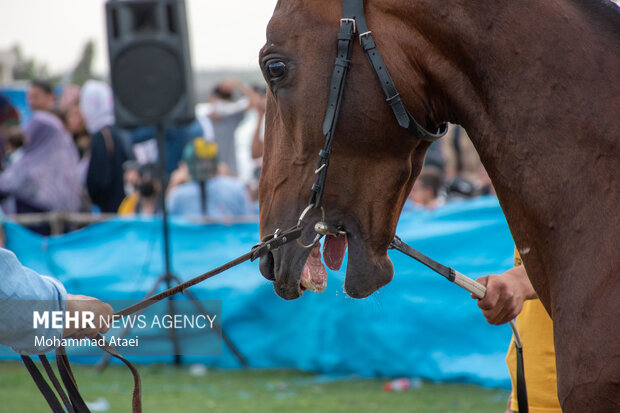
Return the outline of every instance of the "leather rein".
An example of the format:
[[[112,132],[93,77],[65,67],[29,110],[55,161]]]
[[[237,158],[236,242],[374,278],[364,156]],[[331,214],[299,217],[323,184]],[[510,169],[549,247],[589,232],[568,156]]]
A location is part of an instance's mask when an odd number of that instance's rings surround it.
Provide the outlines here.
[[[44,370],[54,389],[54,391],[30,356],[22,356],[22,360],[38,388],[44,397],[53,413],[86,413],[90,411],[79,392],[76,381],[70,367],[64,347],[60,346],[56,351],[56,362],[61,381],[57,378],[46,356],[38,355]],[[219,267],[150,297],[119,311],[114,314],[114,319],[135,314],[160,301],[178,293],[182,293],[188,288],[238,265],[248,260],[253,261],[266,254],[276,249],[299,238],[302,232],[301,226],[297,225],[285,231],[278,231],[253,247],[249,252]],[[115,347],[108,344],[102,336],[98,335],[95,339],[100,348],[127,365],[133,375],[134,385],[132,400],[132,413],[142,413],[141,398],[141,381],[138,371],[133,364],[119,354]]]

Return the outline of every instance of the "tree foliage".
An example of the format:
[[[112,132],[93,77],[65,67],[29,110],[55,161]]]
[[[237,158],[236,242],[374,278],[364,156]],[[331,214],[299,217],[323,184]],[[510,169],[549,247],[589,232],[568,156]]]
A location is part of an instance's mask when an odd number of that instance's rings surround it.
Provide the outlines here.
[[[72,73],[71,78],[71,83],[76,85],[82,86],[86,81],[95,77],[92,72],[92,62],[94,57],[95,47],[94,43],[91,39],[86,44],[83,50],[81,57]]]
[[[52,83],[58,83],[60,76],[52,77],[46,65],[38,62],[34,59],[25,57],[19,45],[15,45],[13,49],[15,52],[17,58],[17,62],[13,71],[13,78],[16,80],[21,80],[30,81],[36,79],[44,79],[49,81]]]

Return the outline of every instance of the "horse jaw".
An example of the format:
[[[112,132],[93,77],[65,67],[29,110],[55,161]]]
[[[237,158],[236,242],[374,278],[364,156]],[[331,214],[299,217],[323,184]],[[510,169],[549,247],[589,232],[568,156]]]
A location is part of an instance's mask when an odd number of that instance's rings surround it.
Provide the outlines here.
[[[340,266],[344,257],[345,250],[349,249],[344,289],[351,298],[365,298],[391,281],[393,277],[393,265],[387,254],[387,245],[384,246],[383,253],[370,250],[356,225],[348,225],[346,236],[326,238],[323,258],[328,267],[333,270],[337,270]],[[290,243],[261,258],[259,267],[263,276],[273,282],[275,292],[282,298],[289,300],[298,299],[307,289],[315,292],[321,292],[326,288],[327,275],[321,261],[320,243],[311,248],[302,249],[295,243]]]
[[[370,250],[368,244],[363,241],[358,231],[348,231],[348,256],[346,274],[344,288],[345,293],[351,297],[359,299],[367,297],[390,282],[393,278],[394,270],[393,265],[387,254],[387,245],[378,251],[374,251]]]

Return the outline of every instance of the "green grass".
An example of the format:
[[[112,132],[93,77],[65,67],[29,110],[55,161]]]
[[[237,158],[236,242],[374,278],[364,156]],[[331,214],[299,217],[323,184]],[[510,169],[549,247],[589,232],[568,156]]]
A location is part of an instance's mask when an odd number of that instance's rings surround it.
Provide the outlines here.
[[[225,413],[266,412],[272,413],[339,412],[419,412],[423,413],[444,412],[503,412],[508,394],[502,390],[486,389],[471,385],[423,383],[421,388],[388,394],[383,389],[384,379],[364,379],[329,381],[321,380],[320,376],[294,371],[257,370],[243,371],[233,371],[209,370],[205,376],[190,376],[187,367],[177,368],[160,365],[148,366],[138,366],[143,382],[143,412],[217,412]],[[101,374],[95,373],[91,367],[73,365],[73,369],[81,391],[87,402],[104,397],[110,404],[110,412],[130,412],[132,376],[124,366],[110,366]],[[49,412],[48,407],[23,366],[15,362],[1,362],[0,367],[0,412]]]

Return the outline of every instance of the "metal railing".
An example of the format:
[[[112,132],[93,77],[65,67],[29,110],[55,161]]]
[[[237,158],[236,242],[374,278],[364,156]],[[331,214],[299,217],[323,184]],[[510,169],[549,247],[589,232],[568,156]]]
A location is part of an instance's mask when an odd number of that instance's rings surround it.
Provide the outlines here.
[[[7,218],[25,227],[29,227],[48,224],[50,228],[51,235],[57,235],[95,223],[107,220],[116,217],[116,214],[101,214],[81,213],[59,212],[46,212],[44,213],[29,213],[9,215]]]
[[[29,213],[9,215],[6,217],[10,220],[26,227],[32,227],[42,225],[49,225],[51,235],[57,235],[76,230],[92,224],[122,216],[117,214],[107,213],[94,214],[89,213],[53,212],[46,212],[44,213]],[[224,224],[251,223],[258,221],[258,216],[252,215],[239,217],[222,219],[217,219],[206,217],[187,217],[186,219],[190,222],[198,224],[211,224],[215,223]],[[125,215],[122,217],[131,217],[131,215]]]

